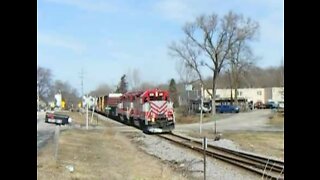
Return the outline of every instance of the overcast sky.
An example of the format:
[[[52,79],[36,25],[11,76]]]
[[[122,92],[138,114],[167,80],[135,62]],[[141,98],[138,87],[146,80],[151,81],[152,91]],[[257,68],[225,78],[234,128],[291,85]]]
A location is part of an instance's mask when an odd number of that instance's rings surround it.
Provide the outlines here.
[[[171,78],[179,79],[176,69],[176,60],[168,55],[168,45],[173,41],[177,41],[183,38],[182,26],[188,21],[193,21],[195,17],[204,14],[216,13],[221,17],[231,10],[237,13],[241,13],[246,17],[250,17],[260,23],[259,39],[251,45],[255,54],[262,58],[256,64],[261,67],[278,66],[284,55],[284,6],[282,0],[142,0],[65,0],[38,0],[37,12],[38,16],[38,49],[37,57],[38,65],[52,70],[55,79],[67,81],[80,92],[80,70],[84,69],[84,88],[85,92],[95,89],[99,84],[106,83],[116,86],[121,76],[129,70],[138,69],[142,80],[157,83],[165,83]]]

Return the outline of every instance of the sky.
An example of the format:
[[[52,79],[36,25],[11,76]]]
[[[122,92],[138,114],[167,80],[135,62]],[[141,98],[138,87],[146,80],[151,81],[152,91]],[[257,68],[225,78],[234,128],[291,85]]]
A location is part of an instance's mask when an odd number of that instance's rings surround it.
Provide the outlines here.
[[[37,61],[39,66],[51,69],[53,78],[68,82],[80,92],[81,88],[81,70],[84,69],[83,80],[85,93],[95,89],[98,85],[106,83],[116,87],[122,75],[136,68],[140,73],[141,81],[156,83],[167,83],[171,78],[180,79],[176,69],[178,60],[169,55],[168,47],[172,42],[181,40],[184,36],[182,29],[186,22],[193,21],[198,15],[215,13],[221,17],[231,10],[259,22],[260,28],[257,40],[252,43],[253,52],[260,57],[256,64],[261,67],[279,66],[284,55],[284,5],[282,0],[143,0],[37,0]]]

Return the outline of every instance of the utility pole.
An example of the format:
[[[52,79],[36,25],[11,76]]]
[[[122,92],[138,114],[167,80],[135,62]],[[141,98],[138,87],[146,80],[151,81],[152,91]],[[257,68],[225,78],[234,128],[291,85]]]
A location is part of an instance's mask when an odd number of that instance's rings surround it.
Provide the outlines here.
[[[83,89],[83,84],[84,72],[82,67],[80,74],[81,84],[81,96],[82,98],[84,94]]]
[[[89,105],[87,99],[86,102],[87,100],[86,105],[86,128],[88,131],[88,118],[89,120],[88,113],[88,109]]]

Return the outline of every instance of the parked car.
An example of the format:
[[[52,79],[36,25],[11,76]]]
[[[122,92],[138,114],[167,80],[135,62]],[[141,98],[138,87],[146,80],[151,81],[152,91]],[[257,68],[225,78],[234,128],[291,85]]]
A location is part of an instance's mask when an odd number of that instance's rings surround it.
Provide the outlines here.
[[[284,109],[284,101],[279,101],[278,104],[278,108]]]
[[[274,109],[278,108],[278,104],[272,101],[270,101],[266,103],[266,108],[269,109]]]
[[[265,109],[266,107],[267,106],[260,101],[257,101],[254,105],[254,109]]]
[[[239,113],[240,109],[239,106],[231,105],[217,105],[216,108],[216,112],[223,113]]]
[[[211,113],[211,106],[210,105],[212,104],[208,103],[203,103],[202,109],[203,111],[203,113]],[[197,112],[200,113],[201,111],[201,106],[199,105]]]
[[[72,120],[69,116],[61,114],[59,114],[52,112],[47,112],[45,116],[45,122],[48,123],[59,125],[62,125],[69,124],[73,121]]]

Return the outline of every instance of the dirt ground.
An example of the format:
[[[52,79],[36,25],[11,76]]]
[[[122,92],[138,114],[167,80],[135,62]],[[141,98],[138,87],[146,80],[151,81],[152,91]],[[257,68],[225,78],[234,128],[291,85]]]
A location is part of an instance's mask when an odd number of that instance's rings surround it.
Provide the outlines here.
[[[38,179],[130,179],[134,180],[143,179],[187,179],[174,171],[166,164],[153,157],[142,152],[134,146],[129,146],[131,140],[129,140],[119,133],[110,129],[106,130],[93,130],[71,129],[60,133],[59,146],[57,161],[55,161],[54,156],[55,148],[54,143],[50,143],[39,152],[37,163],[37,175]],[[74,172],[70,172],[65,166],[72,165],[74,168]]]

